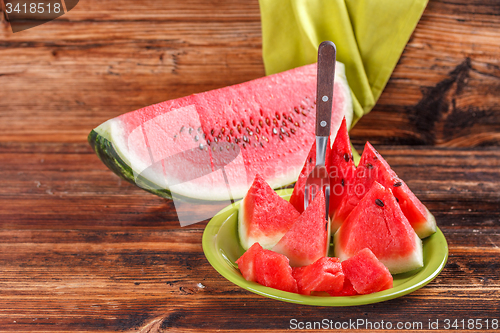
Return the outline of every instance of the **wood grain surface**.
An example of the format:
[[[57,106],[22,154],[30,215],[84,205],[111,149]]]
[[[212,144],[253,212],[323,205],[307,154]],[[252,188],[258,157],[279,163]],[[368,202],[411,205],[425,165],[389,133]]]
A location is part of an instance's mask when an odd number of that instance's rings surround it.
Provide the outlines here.
[[[350,134],[359,151],[368,139],[436,217],[450,247],[449,260],[443,272],[427,286],[404,297],[378,304],[344,308],[311,307],[275,301],[247,292],[226,280],[210,266],[202,251],[201,240],[206,222],[180,228],[172,202],[158,198],[118,178],[99,161],[85,140],[90,130],[109,118],[157,102],[253,79],[264,75],[259,6],[256,0],[191,1],[111,1],[82,0],[72,11],[56,20],[13,35],[2,13],[0,17],[0,199],[0,332],[240,332],[282,331],[290,328],[290,320],[309,321],[345,321],[361,319],[389,322],[422,322],[426,329],[429,321],[439,320],[441,330],[445,320],[487,319],[500,321],[500,121],[500,3],[495,0],[431,0],[376,107],[356,125]]]

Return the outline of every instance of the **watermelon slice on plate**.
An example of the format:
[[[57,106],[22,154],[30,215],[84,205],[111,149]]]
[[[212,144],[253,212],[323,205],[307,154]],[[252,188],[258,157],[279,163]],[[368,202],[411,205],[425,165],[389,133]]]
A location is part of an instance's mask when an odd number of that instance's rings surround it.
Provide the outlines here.
[[[385,160],[373,147],[368,141],[364,149],[358,166],[356,172],[356,178],[348,194],[343,199],[332,218],[332,226],[340,226],[364,196],[370,189],[375,181],[386,187],[391,188],[394,195],[405,216],[413,228],[420,238],[425,238],[432,234],[436,231],[436,222],[434,217],[429,211],[408,187],[403,180],[400,179]]]
[[[353,296],[358,295],[357,291],[355,290],[350,281],[346,278],[344,273],[344,281],[343,288],[339,291],[332,291],[334,290],[327,291],[330,296]]]
[[[360,294],[368,294],[389,289],[393,287],[393,277],[389,271],[368,248],[365,248],[352,257],[342,262],[342,267],[345,277],[349,281],[356,292]]]
[[[334,254],[343,261],[355,255],[364,248],[369,248],[375,255],[389,270],[393,274],[402,273],[423,267],[423,261],[422,242],[414,231],[401,210],[390,188],[385,188],[375,181],[370,190],[354,209],[334,235]]]
[[[340,204],[343,198],[346,197],[351,190],[355,179],[356,171],[348,132],[347,123],[344,118],[335,138],[329,157],[328,165],[330,177],[330,198],[329,207],[330,215],[334,215],[333,214]],[[336,231],[340,225],[332,224],[332,234]]]
[[[258,243],[254,243],[236,262],[241,273],[244,278],[248,281],[256,281],[255,264],[254,266],[255,258],[256,254],[264,249]]]
[[[290,260],[290,265],[294,267],[306,266],[327,255],[329,250],[330,232],[329,224],[325,218],[325,198],[323,192],[320,192],[302,214],[297,218],[292,226],[272,249],[273,251],[286,255]]]
[[[264,249],[255,253],[255,258],[254,265],[256,282],[262,285],[280,290],[296,293],[298,292],[297,284],[292,274],[292,268],[290,267],[288,258],[281,254],[268,250]]]
[[[289,260],[284,255],[268,250],[262,248],[259,243],[255,243],[252,247],[245,252],[236,262],[243,277],[248,281],[256,282],[262,285],[280,290],[291,292],[297,292],[298,290],[296,281],[292,274],[292,269],[289,264]]]
[[[342,266],[338,258],[330,257],[322,257],[310,265],[301,267],[295,267],[292,269],[292,273],[297,282],[299,294],[309,295],[313,292],[329,291],[334,292],[339,292],[343,289],[344,283],[344,274],[342,270]]]
[[[171,198],[173,193],[186,198],[211,201],[223,201],[244,197],[256,174],[260,173],[274,189],[296,181],[314,139],[315,122],[316,64],[312,64],[244,83],[168,101],[146,107],[109,120],[93,130],[88,139],[98,156],[111,170],[125,179],[159,196]],[[352,120],[352,100],[342,64],[337,62],[332,115],[332,133],[335,133],[345,115],[349,127]]]
[[[244,198],[240,204],[238,215],[238,233],[241,244],[244,249],[249,249],[254,243],[258,242],[263,248],[270,249],[280,240],[291,227],[300,214],[290,203],[279,196],[267,183],[259,174],[257,174],[252,185]]]

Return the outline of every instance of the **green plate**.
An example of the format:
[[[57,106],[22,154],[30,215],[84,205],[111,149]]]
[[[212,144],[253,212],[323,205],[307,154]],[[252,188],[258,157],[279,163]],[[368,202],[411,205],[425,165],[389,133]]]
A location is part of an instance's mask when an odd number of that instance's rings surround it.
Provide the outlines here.
[[[380,302],[406,295],[424,286],[435,278],[445,266],[448,256],[448,248],[446,240],[442,232],[438,229],[436,233],[423,240],[423,246],[424,268],[403,274],[394,275],[394,287],[388,290],[367,295],[334,297],[330,296],[307,296],[283,291],[263,286],[257,283],[246,281],[240,273],[235,262],[244,252],[239,242],[237,217],[239,202],[224,209],[209,221],[204,232],[202,242],[205,255],[212,266],[223,276],[230,281],[243,288],[260,295],[282,301],[308,305],[323,306],[352,306]],[[288,200],[293,189],[277,191],[284,198]]]

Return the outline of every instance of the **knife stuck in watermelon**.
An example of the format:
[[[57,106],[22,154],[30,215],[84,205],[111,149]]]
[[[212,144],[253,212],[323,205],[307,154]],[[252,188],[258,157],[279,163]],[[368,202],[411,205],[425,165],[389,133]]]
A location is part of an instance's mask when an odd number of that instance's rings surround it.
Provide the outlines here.
[[[94,129],[87,138],[100,159],[114,172],[126,180],[146,190],[162,197],[173,199],[178,215],[181,201],[189,203],[188,215],[193,213],[192,204],[219,202],[197,217],[189,216],[182,217],[191,219],[188,224],[198,222],[212,216],[224,206],[245,195],[256,174],[260,174],[274,188],[282,187],[296,181],[314,139],[316,83],[316,63],[235,85],[167,101],[130,112],[109,120]],[[331,127],[332,141],[345,115],[349,128],[352,120],[352,97],[345,77],[344,66],[337,62]]]

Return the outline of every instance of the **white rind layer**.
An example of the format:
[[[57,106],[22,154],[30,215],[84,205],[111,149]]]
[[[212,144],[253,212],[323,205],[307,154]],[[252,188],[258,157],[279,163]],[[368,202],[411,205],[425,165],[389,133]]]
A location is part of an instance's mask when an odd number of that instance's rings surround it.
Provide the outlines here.
[[[414,240],[415,248],[411,253],[404,257],[392,258],[381,258],[377,257],[389,270],[391,274],[398,274],[411,271],[423,267],[423,251],[422,242],[420,238],[415,234]],[[342,228],[338,228],[340,229],[335,233],[334,238],[334,255],[343,261],[357,254],[358,253],[346,253],[339,245],[338,238]]]
[[[431,212],[426,208],[426,218],[425,222],[419,225],[418,228],[415,228],[415,231],[420,238],[422,239],[427,237],[433,234],[437,231],[437,227],[435,218]]]

